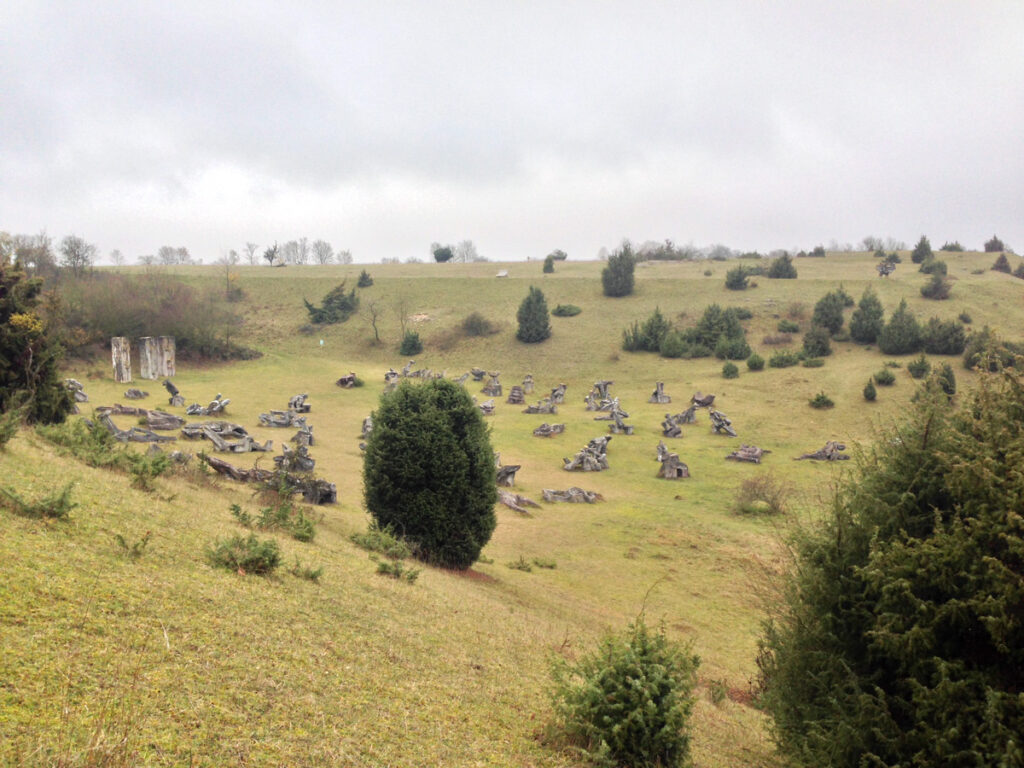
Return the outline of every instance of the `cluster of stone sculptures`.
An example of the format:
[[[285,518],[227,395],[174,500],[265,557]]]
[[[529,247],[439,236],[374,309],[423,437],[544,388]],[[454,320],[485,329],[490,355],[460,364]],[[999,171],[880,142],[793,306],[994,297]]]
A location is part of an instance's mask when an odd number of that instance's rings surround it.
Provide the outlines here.
[[[177,440],[175,436],[158,434],[157,430],[165,431],[180,430],[180,436],[187,440],[205,440],[211,443],[215,451],[225,453],[270,452],[274,441],[258,442],[240,425],[221,420],[189,423],[182,417],[162,411],[118,404],[113,406],[102,406],[95,409],[97,420],[119,441],[165,443]],[[315,461],[308,453],[314,441],[312,426],[307,424],[305,415],[311,411],[307,393],[290,397],[287,410],[259,414],[260,425],[267,427],[295,427],[299,431],[288,441],[296,445],[281,444],[282,455],[274,457],[275,471],[258,469],[242,470],[212,456],[204,456],[208,464],[220,473],[238,480],[266,482],[281,480],[303,494],[304,499],[318,503],[336,502],[336,490],[333,484],[308,476],[315,466]],[[185,409],[187,415],[209,416],[222,413],[230,401],[218,394],[208,406],[194,404]],[[129,415],[145,420],[146,427],[134,426],[126,430],[119,429],[112,420],[111,415]],[[172,405],[184,406],[184,397],[169,378],[164,381]],[[144,392],[130,389],[125,395],[130,399],[139,399],[149,395]],[[174,452],[186,461],[189,455]]]
[[[567,471],[601,471],[609,468],[607,457],[607,448],[612,436],[603,436],[591,439],[573,458],[563,458],[563,469]]]

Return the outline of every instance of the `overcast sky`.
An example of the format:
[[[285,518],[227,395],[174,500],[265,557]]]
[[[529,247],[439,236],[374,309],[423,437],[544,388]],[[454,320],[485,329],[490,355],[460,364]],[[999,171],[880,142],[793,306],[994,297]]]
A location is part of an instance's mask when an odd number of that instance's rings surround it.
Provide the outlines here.
[[[210,2],[77,2],[6,0],[0,10],[0,231],[81,235],[107,253],[117,247],[132,261],[165,245],[184,246],[207,263],[244,244],[322,237],[362,262],[427,257],[430,243],[470,240],[490,260],[538,259],[557,247],[582,260],[627,238],[764,250],[891,236],[911,243],[927,233],[934,247],[955,239],[974,249],[994,233],[1019,252],[1024,249],[1024,2],[596,2]]]

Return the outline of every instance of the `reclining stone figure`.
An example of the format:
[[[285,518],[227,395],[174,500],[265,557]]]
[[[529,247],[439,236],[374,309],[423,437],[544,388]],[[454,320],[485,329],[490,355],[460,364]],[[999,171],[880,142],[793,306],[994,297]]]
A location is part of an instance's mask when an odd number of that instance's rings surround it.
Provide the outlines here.
[[[542,497],[545,502],[592,503],[605,500],[601,494],[576,487],[571,487],[565,490],[542,489]]]
[[[755,446],[743,444],[738,450],[734,451],[725,457],[726,459],[760,464],[764,454],[770,453],[770,451]]]
[[[731,425],[731,422],[725,414],[716,410],[710,410],[709,414],[712,422],[712,432],[716,434],[724,434],[729,436],[736,437],[737,435],[734,429]]]
[[[812,453],[803,454],[795,460],[802,460],[807,459],[829,461],[850,460],[850,456],[843,452],[846,448],[845,444],[840,443],[836,441],[827,441],[824,447]]]
[[[549,424],[545,422],[532,431],[534,436],[543,437],[550,437],[564,432],[565,428],[565,424]]]

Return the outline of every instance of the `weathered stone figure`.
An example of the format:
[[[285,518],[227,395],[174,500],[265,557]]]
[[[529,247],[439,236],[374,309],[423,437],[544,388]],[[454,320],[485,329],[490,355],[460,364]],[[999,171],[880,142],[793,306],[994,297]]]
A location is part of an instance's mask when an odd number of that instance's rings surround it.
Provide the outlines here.
[[[174,436],[160,435],[150,429],[146,429],[134,426],[127,430],[121,430],[113,423],[109,412],[97,412],[100,423],[120,442],[172,442],[177,440]]]
[[[672,414],[666,413],[664,419],[661,424],[664,437],[674,438],[682,436],[682,431]]]
[[[664,382],[657,382],[654,391],[649,399],[649,403],[663,404],[667,404],[671,402],[671,397],[664,393]]]
[[[656,448],[656,457],[657,461],[661,462],[665,461],[668,456],[670,452],[667,445],[663,441],[659,441],[659,442]]]
[[[470,373],[475,381],[478,382],[482,381],[486,371],[477,367],[473,367],[470,371]]]
[[[541,505],[526,497],[503,489],[499,489],[498,494],[499,501],[504,505],[522,514],[529,514],[527,507],[537,508]]]
[[[258,417],[261,425],[267,427],[274,427],[278,428],[291,427],[302,427],[306,425],[306,420],[304,416],[301,416],[291,411],[272,410],[268,413],[261,413]]]
[[[493,397],[500,397],[503,392],[502,386],[499,380],[500,371],[495,371],[487,373],[490,379],[485,385],[482,390],[483,394]]]
[[[293,449],[288,444],[282,444],[282,455],[275,456],[273,460],[278,469],[287,472],[312,472],[315,466],[315,460],[309,456],[307,446],[300,445]]]
[[[305,393],[292,396],[289,400],[288,405],[288,410],[294,411],[298,413],[309,413],[311,409],[311,405],[307,402],[308,398],[308,394]]]
[[[415,364],[415,360],[409,360],[406,364],[402,369],[400,374],[403,378],[409,376],[413,365]]]
[[[231,399],[223,398],[219,392],[207,407],[196,403],[189,405],[186,411],[186,415],[211,416],[223,413]]]
[[[146,399],[149,395],[149,393],[136,388],[130,388],[124,392],[124,397],[131,400]]]
[[[692,404],[689,408],[673,417],[677,424],[691,424],[696,423],[696,406]]]
[[[664,479],[673,480],[684,479],[690,477],[688,466],[680,460],[678,454],[670,452],[661,462],[657,476]]]
[[[510,390],[510,393],[506,402],[510,404],[520,405],[525,404],[525,393],[520,385],[513,385]]]
[[[560,404],[564,403],[564,399],[568,385],[561,383],[552,390],[550,399],[553,404]]]
[[[495,403],[493,398],[480,403],[477,403],[478,407],[485,416],[493,415],[495,410]]]
[[[525,394],[532,394],[534,390],[534,380],[532,374],[528,373],[524,378],[522,384],[522,389]]]
[[[181,428],[181,436],[188,440],[206,439],[206,431],[211,431],[224,440],[240,440],[250,436],[246,429],[240,425],[225,421],[210,421],[200,423],[184,424]]]
[[[738,450],[734,451],[725,457],[726,459],[760,464],[763,455],[771,452],[755,446],[743,444]]]
[[[736,437],[737,435],[734,429],[731,425],[731,422],[725,414],[716,410],[710,410],[709,414],[711,419],[712,427],[712,432],[716,434],[724,434],[729,436]]]
[[[466,381],[469,377],[469,372],[467,372],[453,380],[457,384],[464,385]]]
[[[797,460],[807,459],[828,461],[849,460],[850,456],[843,452],[846,448],[845,444],[840,443],[836,441],[827,441],[824,447],[815,452],[805,454],[797,458]]]
[[[888,260],[884,260],[876,265],[876,269],[880,277],[887,277],[894,272],[896,268],[896,264]]]
[[[372,415],[368,415],[370,416],[365,417],[362,423],[361,432],[361,437],[364,439],[368,438],[372,431],[373,427]]]
[[[521,465],[506,465],[504,466],[499,466],[496,471],[496,481],[499,486],[511,487],[514,485],[515,475],[518,470],[521,469]]]
[[[169,402],[170,405],[176,407],[183,407],[185,403],[184,398],[180,393],[178,389],[169,378],[163,381],[163,385],[170,395]]]
[[[563,468],[567,471],[600,471],[608,468],[608,464],[606,452],[608,443],[611,439],[610,435],[593,439],[571,459],[567,458],[563,459],[564,464]]]
[[[715,394],[702,395],[699,390],[691,397],[691,403],[698,407],[710,407],[714,402],[715,398]]]
[[[75,403],[88,402],[88,396],[84,391],[84,386],[78,380],[71,378],[67,378],[64,382],[66,387],[72,394]]]
[[[308,447],[314,446],[313,426],[307,425],[300,428],[296,434],[288,441],[291,442]]]
[[[336,385],[342,388],[349,389],[355,387],[357,378],[356,373],[350,371],[348,374],[341,377],[336,381]]]
[[[565,428],[565,424],[549,424],[545,422],[532,431],[534,436],[543,437],[550,437],[564,432]]]
[[[605,500],[601,494],[576,487],[571,487],[564,491],[549,489],[542,489],[542,497],[545,502],[590,503],[590,504]]]

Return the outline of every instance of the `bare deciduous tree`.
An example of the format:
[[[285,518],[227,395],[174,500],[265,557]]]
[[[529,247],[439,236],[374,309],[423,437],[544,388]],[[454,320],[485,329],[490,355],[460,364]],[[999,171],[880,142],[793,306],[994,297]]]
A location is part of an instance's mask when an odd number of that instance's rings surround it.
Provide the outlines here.
[[[297,260],[299,245],[296,240],[290,240],[279,247],[278,260],[287,264],[294,264]]]
[[[401,294],[395,297],[392,307],[400,325],[402,339],[406,335],[410,312],[410,301],[408,297]]]
[[[353,263],[353,259],[352,254],[350,250],[345,249],[338,252],[336,257],[339,264],[345,265],[349,265]]]
[[[68,235],[61,241],[60,250],[62,257],[61,265],[71,270],[76,276],[80,275],[93,264],[97,250],[96,246],[75,235]]]
[[[463,240],[454,248],[454,261],[464,263],[479,261],[480,257],[477,251],[475,244],[470,240]]]
[[[318,264],[323,265],[332,263],[334,258],[333,248],[330,243],[319,238],[312,243],[312,252]]]
[[[383,306],[378,298],[364,302],[362,313],[364,317],[370,325],[374,333],[374,337],[375,343],[379,345],[381,341],[379,333],[378,323],[383,313]]]
[[[257,260],[258,244],[251,242],[245,242],[244,251],[248,259],[249,265],[256,266]]]
[[[137,263],[144,266],[153,266],[156,262],[156,257],[151,254],[145,254],[137,257]]]
[[[125,261],[125,258],[123,254],[120,250],[115,248],[110,252],[109,257],[112,264],[119,267],[124,265]]]
[[[295,259],[297,264],[303,265],[308,263],[310,252],[308,237],[300,237],[296,244],[296,250]]]

